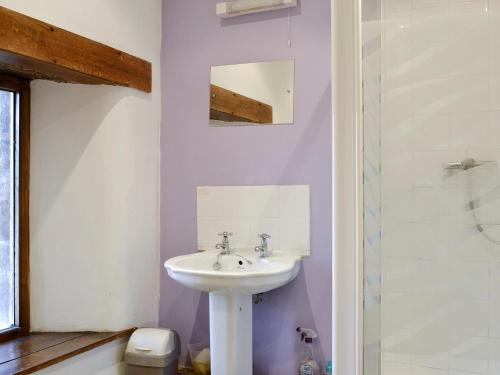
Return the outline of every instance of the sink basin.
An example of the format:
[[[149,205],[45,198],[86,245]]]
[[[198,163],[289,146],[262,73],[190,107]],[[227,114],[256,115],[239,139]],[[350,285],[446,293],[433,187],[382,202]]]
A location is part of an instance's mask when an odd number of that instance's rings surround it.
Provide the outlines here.
[[[274,251],[270,257],[262,258],[251,249],[237,249],[235,253],[220,256],[218,251],[207,251],[173,258],[166,261],[165,266],[169,276],[181,284],[191,288],[209,293],[210,325],[210,341],[211,375],[252,375],[252,294],[263,293],[287,284],[296,277],[300,269],[300,256],[292,256]],[[218,267],[214,267],[219,258]]]
[[[213,264],[217,261],[218,251],[209,251],[176,257],[166,261],[165,266],[170,277],[185,286],[205,292],[221,292],[241,294],[254,294],[266,292],[284,285],[291,281],[296,277],[300,267],[300,257],[274,253],[272,257],[262,258],[257,254],[239,250],[238,253],[244,257],[232,254],[224,255],[220,258],[221,269],[215,270]],[[245,260],[250,260],[250,264]]]

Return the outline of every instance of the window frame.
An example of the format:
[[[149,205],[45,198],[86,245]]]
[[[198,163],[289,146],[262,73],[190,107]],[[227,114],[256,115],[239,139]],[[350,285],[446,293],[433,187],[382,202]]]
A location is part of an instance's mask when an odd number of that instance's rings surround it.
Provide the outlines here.
[[[30,304],[29,281],[29,182],[30,158],[30,81],[23,78],[0,73],[0,89],[14,92],[19,94],[19,119],[15,122],[19,130],[19,138],[18,142],[19,152],[19,167],[18,171],[19,175],[18,204],[18,262],[19,324],[15,327],[0,331],[0,343],[30,334]]]

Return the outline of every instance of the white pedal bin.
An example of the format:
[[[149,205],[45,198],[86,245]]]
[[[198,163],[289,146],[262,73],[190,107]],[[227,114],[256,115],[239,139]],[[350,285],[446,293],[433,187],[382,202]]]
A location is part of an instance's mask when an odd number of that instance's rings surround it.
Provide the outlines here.
[[[178,334],[174,330],[151,328],[143,328],[135,330],[130,338],[125,352],[126,374],[129,375],[177,375],[178,364],[178,360],[180,353],[180,342]]]

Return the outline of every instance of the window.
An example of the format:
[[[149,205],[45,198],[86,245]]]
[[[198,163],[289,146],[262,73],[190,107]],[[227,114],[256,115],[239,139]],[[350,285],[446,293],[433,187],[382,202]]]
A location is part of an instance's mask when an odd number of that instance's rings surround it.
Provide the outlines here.
[[[29,295],[28,274],[29,262],[28,258],[29,240],[29,114],[30,97],[29,81],[0,74],[0,342],[29,333]]]

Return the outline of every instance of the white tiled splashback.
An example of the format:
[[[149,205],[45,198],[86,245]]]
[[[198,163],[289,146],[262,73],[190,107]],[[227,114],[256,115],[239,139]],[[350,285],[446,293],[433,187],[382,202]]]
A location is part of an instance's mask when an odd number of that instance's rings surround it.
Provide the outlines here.
[[[306,256],[310,256],[310,187],[305,185],[271,186],[205,186],[197,188],[197,210],[198,250],[213,250],[216,243],[221,242],[218,233],[225,231],[232,232],[231,242],[233,247],[253,247],[259,244],[258,234],[264,232],[271,235],[270,244],[271,249]]]

